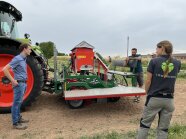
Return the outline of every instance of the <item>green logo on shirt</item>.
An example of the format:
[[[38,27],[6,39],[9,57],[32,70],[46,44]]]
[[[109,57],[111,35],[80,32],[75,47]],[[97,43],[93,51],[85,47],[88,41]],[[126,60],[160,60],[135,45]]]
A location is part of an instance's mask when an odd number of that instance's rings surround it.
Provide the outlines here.
[[[174,68],[174,64],[173,63],[169,63],[169,65],[167,61],[165,62],[163,62],[161,66],[162,70],[165,72],[168,65],[168,73],[170,73]]]

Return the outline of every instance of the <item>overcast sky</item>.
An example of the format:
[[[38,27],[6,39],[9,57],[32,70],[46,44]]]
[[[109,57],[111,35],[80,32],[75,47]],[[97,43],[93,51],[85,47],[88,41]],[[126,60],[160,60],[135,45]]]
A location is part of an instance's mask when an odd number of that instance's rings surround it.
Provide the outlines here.
[[[53,41],[60,52],[67,53],[76,45],[82,41],[86,41],[95,47],[95,50],[105,56],[109,55],[114,56],[118,55],[122,56],[126,56],[127,52],[127,36],[129,36],[129,49],[136,47],[139,53],[144,54],[155,52],[156,44],[162,40],[170,40],[174,46],[174,52],[179,53],[186,52],[186,0],[7,0],[23,13],[23,21],[18,23],[20,38],[26,33],[31,34],[31,39],[33,43],[38,42]]]

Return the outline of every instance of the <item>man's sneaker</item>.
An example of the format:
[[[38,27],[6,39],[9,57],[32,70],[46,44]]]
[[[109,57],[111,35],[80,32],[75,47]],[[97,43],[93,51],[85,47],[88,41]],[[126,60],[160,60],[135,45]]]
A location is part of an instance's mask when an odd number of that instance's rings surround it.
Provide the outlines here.
[[[22,123],[15,123],[17,124],[13,124],[13,127],[14,129],[23,130],[27,129],[27,126],[25,125],[20,124]]]
[[[22,116],[18,122],[19,123],[28,123],[30,121],[25,119],[23,119]]]

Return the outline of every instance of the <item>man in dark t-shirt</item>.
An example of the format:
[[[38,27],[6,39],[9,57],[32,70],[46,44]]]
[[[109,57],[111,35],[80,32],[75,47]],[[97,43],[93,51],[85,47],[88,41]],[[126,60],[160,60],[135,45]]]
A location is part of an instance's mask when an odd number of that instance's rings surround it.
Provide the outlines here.
[[[173,48],[172,44],[168,41],[162,41],[157,44],[156,53],[157,53],[157,57],[152,59],[151,60],[148,66],[147,71],[147,76],[145,84],[145,88],[147,95],[147,97],[142,117],[140,122],[140,126],[139,131],[137,137],[137,139],[145,139],[147,138],[149,129],[156,115],[158,114],[159,116],[157,131],[157,138],[160,139],[167,139],[168,134],[168,130],[173,112],[175,108],[174,107],[174,88],[177,75],[180,70],[181,65],[180,61],[177,60],[171,57],[173,49]]]
[[[132,72],[136,74],[137,81],[140,88],[142,87],[144,83],[143,78],[143,72],[141,59],[141,55],[139,54],[137,54],[137,50],[136,48],[132,48],[131,52],[132,54],[131,56],[127,57],[126,61],[128,65],[130,68],[130,72]]]

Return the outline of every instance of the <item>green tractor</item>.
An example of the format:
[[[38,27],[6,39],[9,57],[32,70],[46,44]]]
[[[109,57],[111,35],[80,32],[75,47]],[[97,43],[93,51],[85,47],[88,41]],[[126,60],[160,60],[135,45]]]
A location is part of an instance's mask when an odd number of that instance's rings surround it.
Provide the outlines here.
[[[18,38],[18,32],[16,23],[22,20],[22,16],[21,12],[16,9],[15,7],[8,3],[3,1],[0,1],[0,113],[3,112],[10,112],[10,109],[12,105],[13,97],[13,93],[12,86],[9,80],[7,79],[2,70],[5,65],[10,62],[13,57],[19,53],[18,47],[19,47],[21,43],[30,43],[30,40],[27,33],[25,36],[26,37],[22,39]],[[40,94],[45,83],[48,77],[47,63],[46,60],[43,55],[42,52],[38,46],[32,46],[32,50],[31,54],[27,59],[27,66],[28,76],[27,89],[25,93],[22,108],[25,108],[25,106],[29,106]],[[9,72],[13,75],[12,71]]]

